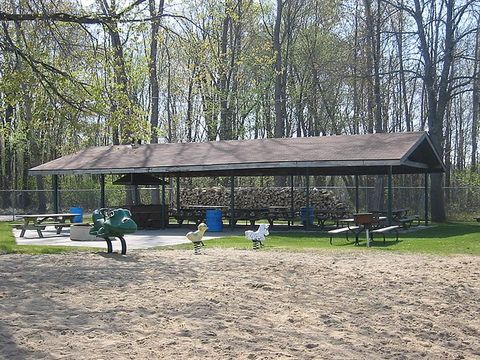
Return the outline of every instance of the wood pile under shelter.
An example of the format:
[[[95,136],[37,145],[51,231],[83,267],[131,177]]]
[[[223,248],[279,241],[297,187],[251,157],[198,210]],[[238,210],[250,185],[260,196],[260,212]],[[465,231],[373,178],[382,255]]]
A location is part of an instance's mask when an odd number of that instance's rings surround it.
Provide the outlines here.
[[[256,209],[272,207],[291,207],[291,189],[287,187],[272,187],[262,188],[240,187],[235,189],[235,207],[240,209],[243,208]],[[181,189],[180,196],[180,201],[181,207],[185,207],[198,205],[228,207],[230,206],[230,189],[223,187],[214,187],[210,188],[205,188]],[[310,190],[310,206],[319,209],[326,209],[333,210],[346,207],[336,197],[332,192],[321,189],[314,188]],[[305,189],[294,188],[293,193],[293,206],[296,211],[305,206]]]

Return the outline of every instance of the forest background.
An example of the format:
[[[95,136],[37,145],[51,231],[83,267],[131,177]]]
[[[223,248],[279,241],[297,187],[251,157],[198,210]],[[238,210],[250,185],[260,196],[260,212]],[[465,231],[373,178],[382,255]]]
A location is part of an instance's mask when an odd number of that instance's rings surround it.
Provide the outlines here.
[[[293,137],[382,132],[427,131],[447,168],[446,174],[431,174],[432,218],[439,221],[446,220],[445,201],[461,201],[445,188],[466,186],[476,197],[480,191],[478,158],[480,95],[480,6],[478,0],[196,0],[186,2],[163,0],[0,0],[0,191],[0,208],[11,207],[12,197],[8,190],[40,190],[35,196],[43,197],[42,189],[51,188],[48,178],[27,176],[29,168],[88,146],[135,143],[188,142],[277,137]],[[63,188],[91,187],[92,178],[71,177],[62,181]],[[395,178],[398,185],[423,186],[422,177]],[[383,178],[365,178],[365,185],[382,184]],[[20,200],[26,209],[32,201],[31,196],[23,195]],[[269,184],[282,185],[282,179],[261,179]],[[342,177],[343,185],[352,185],[352,177]],[[320,186],[331,180],[318,178],[315,184]],[[40,199],[39,207],[45,206],[45,199]]]

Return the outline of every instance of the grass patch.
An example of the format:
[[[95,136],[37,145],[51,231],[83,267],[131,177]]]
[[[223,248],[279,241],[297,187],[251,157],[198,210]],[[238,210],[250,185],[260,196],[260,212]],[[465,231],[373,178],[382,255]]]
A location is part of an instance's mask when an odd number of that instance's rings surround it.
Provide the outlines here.
[[[373,245],[372,250],[425,253],[446,255],[453,254],[459,254],[480,255],[480,223],[453,223],[437,224],[431,228],[419,230],[407,233],[400,233],[399,242],[395,242],[393,234],[387,235],[386,246],[383,246],[383,240],[379,235]],[[361,251],[370,250],[365,247],[365,236],[362,232],[360,246],[353,246],[353,239],[348,243],[343,235],[334,238],[333,245],[329,245],[329,236],[324,232],[277,232],[273,230],[261,251],[278,249],[291,250],[329,249],[334,251],[344,249]],[[10,223],[6,222],[0,222],[0,254],[13,253],[42,254],[50,254],[83,251],[90,252],[99,250],[96,248],[29,245],[17,245],[13,236]],[[222,238],[205,241],[207,248],[223,248],[252,249],[252,243],[241,236],[227,236]],[[194,251],[191,243],[167,247],[159,247],[156,249],[188,249]]]
[[[399,234],[399,241],[396,243],[394,234],[387,234],[386,246],[383,245],[383,238],[378,235],[373,243],[372,249],[386,251],[411,252],[438,254],[444,255],[459,254],[480,255],[480,223],[446,223],[444,224],[436,224],[430,228]],[[333,245],[329,245],[329,236],[324,232],[315,233],[299,232],[278,232],[272,231],[265,242],[264,250],[284,249],[293,250],[322,249],[336,250],[343,249],[355,249],[359,251],[368,250],[365,246],[365,234],[361,233],[360,246],[354,246],[352,236],[350,236],[350,242],[345,241],[345,235],[334,237]],[[252,242],[247,240],[242,236],[228,236],[222,238],[204,241],[207,248],[221,248],[252,249]],[[183,244],[167,248],[184,249],[192,249],[192,244]]]
[[[98,251],[98,249],[85,247],[53,246],[31,245],[18,245],[15,243],[15,239],[12,232],[11,223],[9,222],[0,222],[0,254],[16,253],[33,254],[52,254],[68,252],[72,252],[85,251],[89,252],[94,251]]]

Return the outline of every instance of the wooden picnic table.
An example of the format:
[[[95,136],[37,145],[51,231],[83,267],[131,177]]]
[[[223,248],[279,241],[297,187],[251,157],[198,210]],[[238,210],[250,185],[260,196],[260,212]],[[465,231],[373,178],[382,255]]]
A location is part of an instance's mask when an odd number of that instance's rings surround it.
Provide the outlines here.
[[[79,215],[78,214],[68,213],[54,213],[50,214],[32,214],[22,215],[21,218],[23,218],[23,224],[19,224],[13,225],[22,230],[19,237],[24,237],[26,230],[36,230],[40,238],[43,238],[42,230],[44,230],[46,226],[55,226],[57,235],[58,233],[59,235],[63,227],[69,227],[73,221],[74,217]]]
[[[315,209],[315,216],[321,229],[325,228],[325,222],[329,220],[334,221],[337,227],[338,227],[341,220],[345,218],[345,216],[348,216],[349,212],[347,209],[340,208],[338,209],[325,208],[321,208],[319,209]]]
[[[194,221],[196,225],[197,225],[206,220],[206,210],[222,210],[224,213],[228,207],[224,206],[217,206],[211,205],[213,206],[203,205],[187,205],[179,209],[172,211],[172,216],[176,219],[178,224],[182,225],[185,220],[190,221]]]
[[[395,220],[403,218],[407,216],[409,209],[405,208],[395,208],[393,209],[392,210],[392,214],[393,220]],[[387,215],[389,211],[385,210],[371,210],[373,211],[369,211],[374,214]]]
[[[392,209],[392,221],[400,225],[405,228],[411,226],[415,220],[417,223],[419,225],[420,219],[418,215],[410,215],[409,213],[409,209],[407,208],[395,208],[397,209]],[[385,210],[373,210],[372,213],[376,214],[387,215],[388,212]]]
[[[269,208],[235,208],[233,214],[233,225],[237,225],[236,224],[238,220],[245,220],[246,222],[250,222],[251,227],[255,226],[255,221],[262,219],[268,219],[269,212]],[[231,210],[227,212],[227,218],[232,218]]]
[[[274,225],[274,221],[287,221],[288,227],[290,227],[292,223],[293,224],[295,217],[295,212],[291,210],[291,207],[285,206],[270,206],[268,209],[268,215],[267,219],[272,229]]]

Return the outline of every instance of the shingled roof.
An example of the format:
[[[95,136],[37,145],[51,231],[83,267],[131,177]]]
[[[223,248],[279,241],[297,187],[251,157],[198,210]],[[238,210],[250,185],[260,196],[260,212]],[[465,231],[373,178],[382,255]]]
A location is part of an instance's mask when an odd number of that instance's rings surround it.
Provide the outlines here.
[[[318,174],[331,175],[354,174],[386,174],[391,165],[393,173],[409,173],[440,172],[444,171],[444,166],[426,132],[409,132],[407,133],[382,133],[362,135],[348,135],[294,138],[217,141],[197,143],[177,143],[91,147],[46,163],[28,170],[31,175],[92,174],[110,174],[147,173],[186,176],[268,175],[285,175]]]

